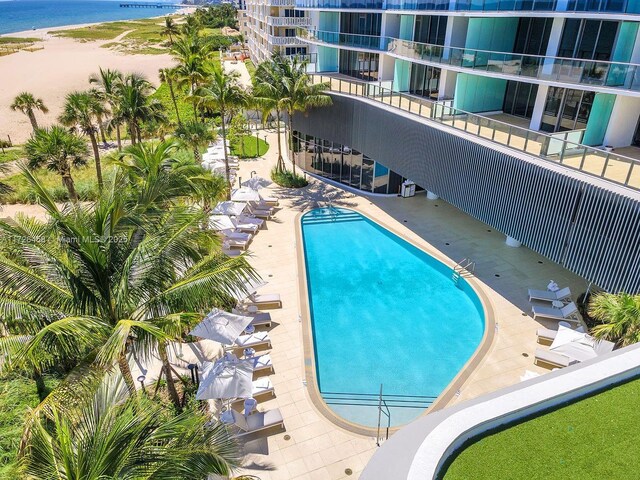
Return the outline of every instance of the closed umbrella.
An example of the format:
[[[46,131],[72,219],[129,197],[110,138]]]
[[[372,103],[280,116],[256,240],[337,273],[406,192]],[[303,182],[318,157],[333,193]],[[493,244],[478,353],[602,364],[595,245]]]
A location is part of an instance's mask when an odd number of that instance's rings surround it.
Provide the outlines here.
[[[243,182],[242,181],[242,186],[250,188],[254,190],[258,190],[267,186],[271,185],[272,182],[269,180],[259,176],[255,176]]]
[[[255,190],[251,188],[246,187],[242,187],[237,189],[232,192],[231,198],[233,201],[244,202],[256,202],[260,201],[260,197],[259,193]]]
[[[235,216],[242,214],[247,204],[242,202],[230,201],[225,201],[223,202],[219,202],[216,206],[212,211],[213,214],[217,214]]]
[[[210,362],[203,362],[200,375],[201,379],[196,396],[197,400],[247,398],[252,396],[253,361],[248,359],[235,362],[218,361],[214,363]]]
[[[227,345],[233,344],[240,335],[252,321],[252,317],[233,314],[219,309],[213,309],[189,334],[195,336],[212,340]]]

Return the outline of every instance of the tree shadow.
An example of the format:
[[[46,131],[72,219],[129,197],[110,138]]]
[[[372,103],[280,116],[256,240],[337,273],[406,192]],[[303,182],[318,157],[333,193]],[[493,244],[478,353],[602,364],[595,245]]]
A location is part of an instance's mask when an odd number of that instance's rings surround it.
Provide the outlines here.
[[[312,182],[307,186],[300,189],[279,187],[274,190],[280,198],[290,201],[290,208],[302,211],[309,209],[323,207],[329,204],[340,207],[352,207],[357,205],[357,202],[351,199],[357,198],[355,194],[328,184],[324,182]]]

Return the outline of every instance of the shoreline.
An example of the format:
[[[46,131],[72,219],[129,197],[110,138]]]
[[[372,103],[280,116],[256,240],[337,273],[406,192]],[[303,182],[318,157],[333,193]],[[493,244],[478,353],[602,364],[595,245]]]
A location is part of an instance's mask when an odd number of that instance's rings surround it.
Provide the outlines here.
[[[71,24],[61,26],[45,27],[36,29],[19,31],[0,34],[0,37],[34,38],[38,38],[41,40],[45,40],[48,33],[62,30],[86,28],[87,27],[117,22],[131,22],[139,20],[158,19],[173,15],[185,15],[196,9],[194,9],[186,6],[185,8],[176,9],[165,15],[157,15],[130,19],[108,20],[98,22]]]

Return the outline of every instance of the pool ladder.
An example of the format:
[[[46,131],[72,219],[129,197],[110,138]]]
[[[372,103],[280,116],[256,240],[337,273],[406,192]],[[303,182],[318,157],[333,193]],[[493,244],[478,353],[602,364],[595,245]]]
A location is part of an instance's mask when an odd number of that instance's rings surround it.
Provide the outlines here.
[[[475,262],[467,258],[465,258],[460,261],[453,267],[452,274],[452,280],[457,287],[460,277],[469,277],[473,276],[475,269]]]

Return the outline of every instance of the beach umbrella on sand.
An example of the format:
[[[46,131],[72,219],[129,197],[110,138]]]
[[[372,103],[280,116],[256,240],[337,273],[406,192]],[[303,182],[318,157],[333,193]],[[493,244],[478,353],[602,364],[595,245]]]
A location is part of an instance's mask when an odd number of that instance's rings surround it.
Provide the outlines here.
[[[232,201],[243,202],[256,202],[260,201],[260,197],[259,193],[255,190],[251,188],[245,187],[240,188],[233,191],[231,197]]]
[[[225,215],[236,216],[242,214],[242,213],[246,207],[246,203],[239,202],[233,201],[225,201],[223,202],[219,202],[216,206],[212,211],[213,214]]]
[[[211,215],[209,218],[210,227],[218,231],[230,229],[235,229],[236,227],[231,218],[227,215]]]
[[[201,378],[196,397],[197,400],[248,398],[252,396],[253,361],[248,359],[235,362],[218,361],[214,363],[210,362],[203,362],[200,377]]]
[[[219,309],[213,309],[189,334],[194,336],[211,340],[227,345],[233,344],[240,335],[252,321],[252,317],[233,314]]]
[[[259,176],[255,176],[243,182],[242,181],[242,186],[250,188],[254,190],[258,190],[267,186],[271,185],[272,182],[269,180]]]

